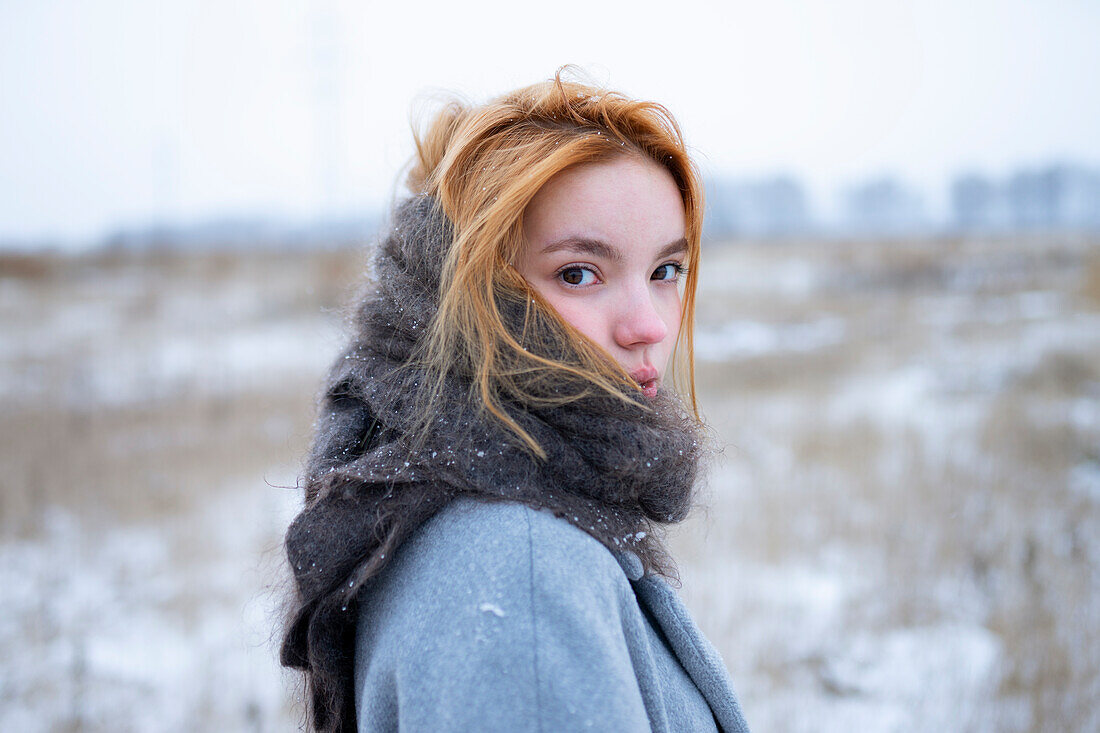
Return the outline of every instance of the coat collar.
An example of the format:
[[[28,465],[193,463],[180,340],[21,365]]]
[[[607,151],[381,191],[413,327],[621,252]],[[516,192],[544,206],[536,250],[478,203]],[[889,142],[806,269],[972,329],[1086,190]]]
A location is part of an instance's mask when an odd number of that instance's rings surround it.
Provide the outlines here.
[[[644,574],[643,564],[637,554],[629,550],[623,550],[618,552],[613,553],[626,576],[632,583],[641,579]]]
[[[725,665],[718,652],[702,634],[678,596],[665,580],[656,575],[644,575],[641,561],[632,551],[616,552],[616,558],[633,587],[638,601],[648,610],[668,641],[671,650],[711,708],[720,729],[724,733],[749,733]]]

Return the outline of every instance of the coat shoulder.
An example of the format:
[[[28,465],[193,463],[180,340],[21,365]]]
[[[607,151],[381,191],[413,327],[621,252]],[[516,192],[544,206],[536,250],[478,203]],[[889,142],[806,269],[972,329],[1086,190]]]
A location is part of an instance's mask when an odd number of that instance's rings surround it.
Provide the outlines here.
[[[374,626],[397,625],[406,633],[433,633],[431,625],[422,625],[423,619],[448,617],[452,623],[509,607],[527,617],[537,596],[562,597],[576,604],[601,607],[604,611],[617,612],[624,603],[634,604],[634,593],[628,578],[632,555],[619,560],[602,543],[565,520],[523,504],[458,498],[432,517],[397,550],[388,566],[365,588],[360,600],[364,613],[372,618]]]
[[[457,499],[422,526],[394,555],[391,564],[361,591],[355,662],[356,703],[361,730],[390,730],[389,723],[399,719],[413,728],[429,730],[536,730],[546,720],[550,729],[574,729],[595,716],[597,703],[610,720],[630,723],[624,729],[642,729],[646,720],[625,628],[635,628],[641,620],[633,590],[622,567],[606,547],[565,520],[520,504]],[[594,675],[598,681],[580,684]]]
[[[442,573],[476,584],[479,577],[488,577],[500,573],[523,574],[536,564],[551,581],[555,575],[573,584],[586,577],[601,582],[626,581],[627,568],[632,568],[630,556],[619,559],[600,542],[564,519],[520,503],[461,498],[453,501],[425,524],[402,550],[408,563],[432,569],[426,582],[438,582]]]

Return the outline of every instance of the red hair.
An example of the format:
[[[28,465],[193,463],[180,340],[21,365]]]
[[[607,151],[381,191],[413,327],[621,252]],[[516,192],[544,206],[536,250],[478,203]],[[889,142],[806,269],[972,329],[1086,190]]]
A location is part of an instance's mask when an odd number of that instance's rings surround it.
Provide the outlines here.
[[[565,372],[611,394],[622,396],[624,385],[638,386],[606,352],[563,321],[511,266],[523,248],[522,222],[525,209],[538,191],[557,174],[572,166],[609,160],[617,156],[635,155],[655,162],[671,174],[682,196],[686,219],[687,267],[674,370],[675,379],[698,415],[694,381],[693,324],[704,200],[701,178],[686,149],[679,126],[666,108],[655,102],[635,100],[616,92],[563,78],[564,66],[552,80],[524,87],[477,106],[454,101],[446,102],[423,131],[414,133],[416,149],[406,182],[412,193],[435,196],[454,228],[454,239],[443,264],[438,314],[432,323],[422,358],[440,379],[456,366],[470,376],[486,409],[515,432],[532,450],[541,455],[541,448],[506,414],[500,398],[506,394],[521,401],[548,401],[546,395],[535,395],[514,378],[518,371],[528,376],[534,371]],[[578,359],[569,363],[537,355],[548,351],[529,348],[505,327],[500,307],[501,292],[518,293],[558,323]],[[580,395],[565,395],[550,399],[565,402]]]

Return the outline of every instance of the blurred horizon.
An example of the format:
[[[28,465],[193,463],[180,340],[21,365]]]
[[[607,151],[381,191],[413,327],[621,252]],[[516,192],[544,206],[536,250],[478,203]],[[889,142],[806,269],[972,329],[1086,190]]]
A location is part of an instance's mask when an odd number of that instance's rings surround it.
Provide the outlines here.
[[[755,179],[726,176],[707,180],[704,241],[732,241],[744,239],[933,237],[966,235],[1011,236],[1022,234],[1094,234],[1100,231],[1100,169],[1069,163],[1052,163],[1045,166],[1015,170],[1002,180],[971,172],[959,174],[949,184],[946,211],[932,210],[925,194],[892,175],[863,180],[838,193],[841,202],[830,216],[798,178],[780,174]],[[177,250],[244,249],[252,247],[328,248],[364,245],[374,239],[390,213],[384,207],[365,208],[296,217],[283,213],[252,213],[245,211],[189,220],[154,220],[119,226],[91,239],[0,239],[0,253],[44,251],[75,254],[102,249],[172,249]]]

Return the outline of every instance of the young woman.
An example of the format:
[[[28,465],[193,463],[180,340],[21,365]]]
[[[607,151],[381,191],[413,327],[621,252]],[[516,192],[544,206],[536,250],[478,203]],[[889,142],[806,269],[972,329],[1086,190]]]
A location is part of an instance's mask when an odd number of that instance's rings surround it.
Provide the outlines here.
[[[662,106],[561,79],[554,80],[517,90],[482,106],[447,105],[419,137],[408,183],[413,196],[398,206],[373,262],[371,284],[354,315],[355,337],[330,374],[305,475],[306,506],[287,531],[286,545],[297,586],[281,661],[305,672],[313,730],[747,731],[722,661],[697,629],[666,580],[674,571],[659,539],[659,526],[685,518],[703,445],[692,376],[692,321],[702,213],[702,186],[674,120]],[[668,376],[677,363],[692,409],[685,409]]]

